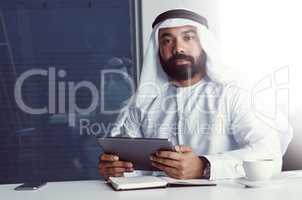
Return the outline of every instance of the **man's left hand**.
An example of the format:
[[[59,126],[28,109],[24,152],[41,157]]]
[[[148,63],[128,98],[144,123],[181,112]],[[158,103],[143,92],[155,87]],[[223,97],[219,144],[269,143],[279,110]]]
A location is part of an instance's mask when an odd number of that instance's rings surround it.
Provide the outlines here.
[[[184,146],[176,146],[175,148],[176,152],[170,151],[160,151],[156,152],[156,154],[150,157],[153,166],[163,171],[169,176],[173,178],[182,179],[187,179],[202,178],[204,169],[205,168],[205,164],[201,158],[193,152],[193,151],[190,147]]]

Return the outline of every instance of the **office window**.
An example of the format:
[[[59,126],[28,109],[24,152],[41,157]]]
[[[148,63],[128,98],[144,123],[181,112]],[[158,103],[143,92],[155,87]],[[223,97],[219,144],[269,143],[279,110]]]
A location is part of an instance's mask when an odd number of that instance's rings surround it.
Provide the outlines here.
[[[8,183],[21,182],[34,179],[44,179],[51,181],[90,179],[99,179],[97,169],[98,157],[100,150],[96,143],[95,136],[101,136],[108,133],[120,110],[126,103],[136,86],[138,62],[135,23],[135,0],[130,0],[0,0],[0,158],[0,183]]]

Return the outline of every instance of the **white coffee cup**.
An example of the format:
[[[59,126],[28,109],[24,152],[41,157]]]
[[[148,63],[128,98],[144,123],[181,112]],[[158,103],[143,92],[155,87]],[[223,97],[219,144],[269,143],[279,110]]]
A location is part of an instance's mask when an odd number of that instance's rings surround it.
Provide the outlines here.
[[[274,171],[274,160],[270,159],[262,159],[260,160],[249,160],[243,161],[243,168],[247,179],[251,181],[266,181],[272,178]]]

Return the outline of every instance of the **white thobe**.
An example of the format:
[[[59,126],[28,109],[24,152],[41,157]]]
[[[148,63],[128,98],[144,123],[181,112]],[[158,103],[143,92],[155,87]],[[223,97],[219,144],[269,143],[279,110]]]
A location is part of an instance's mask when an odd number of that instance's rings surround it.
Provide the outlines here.
[[[162,94],[144,104],[139,106],[133,104],[120,116],[111,132],[111,137],[119,136],[153,138],[168,138],[175,145],[185,145],[191,147],[196,154],[206,157],[210,163],[210,179],[213,180],[229,178],[235,178],[244,176],[244,171],[242,165],[242,160],[261,159],[275,159],[275,165],[274,170],[276,174],[281,171],[282,157],[279,134],[276,129],[265,124],[254,115],[245,91],[235,86],[227,86],[213,82],[206,77],[198,83],[188,87],[176,87],[171,84],[166,91]]]

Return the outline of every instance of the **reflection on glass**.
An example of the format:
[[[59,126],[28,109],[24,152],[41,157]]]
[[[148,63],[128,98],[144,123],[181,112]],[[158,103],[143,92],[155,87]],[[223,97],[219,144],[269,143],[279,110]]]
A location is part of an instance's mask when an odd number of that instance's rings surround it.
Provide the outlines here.
[[[102,89],[101,70],[118,70],[135,80],[135,72],[132,53],[130,18],[130,1],[121,0],[109,1],[85,1],[81,0],[67,1],[63,0],[45,1],[34,1],[0,0],[0,7],[0,148],[0,183],[6,183],[23,182],[27,180],[45,179],[49,181],[91,179],[98,179],[97,164],[100,150],[95,141],[95,136],[109,130],[116,117],[118,112],[107,114],[101,113],[101,104],[104,104],[106,110],[119,110],[131,95],[131,89],[124,78],[117,74],[112,74],[104,77],[104,91]],[[96,109],[88,113],[70,113],[70,83],[76,85],[84,81],[89,82],[96,87],[100,98],[103,92],[105,101],[99,101]],[[44,73],[30,76],[22,83],[22,103],[34,109],[40,109],[45,108],[47,112],[40,114],[33,114],[23,111],[16,102],[14,91],[15,84],[20,77],[31,70],[39,70]],[[86,88],[79,88],[75,95],[75,103],[80,108],[86,108],[91,104],[92,98],[91,92]],[[92,123],[103,124],[104,129],[96,130],[95,134],[86,134],[80,130],[80,121],[85,119]],[[70,125],[70,116],[74,117],[75,124]],[[53,77],[51,74],[51,68],[55,72]],[[99,127],[88,127],[95,130]]]

